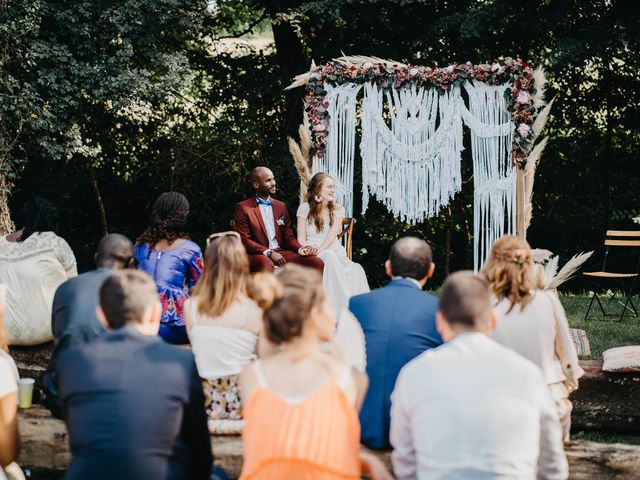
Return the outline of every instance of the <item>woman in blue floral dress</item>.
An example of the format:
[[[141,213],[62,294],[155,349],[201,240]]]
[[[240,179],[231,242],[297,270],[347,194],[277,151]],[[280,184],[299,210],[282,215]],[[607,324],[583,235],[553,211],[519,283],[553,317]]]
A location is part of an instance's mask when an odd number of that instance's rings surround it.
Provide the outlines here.
[[[165,192],[158,197],[153,206],[149,226],[137,240],[134,250],[138,268],[152,276],[156,284],[163,310],[159,334],[166,342],[174,344],[185,344],[189,343],[184,320],[184,303],[202,273],[203,259],[200,247],[190,239],[185,231],[186,221],[189,211],[189,203],[185,196],[176,192]]]

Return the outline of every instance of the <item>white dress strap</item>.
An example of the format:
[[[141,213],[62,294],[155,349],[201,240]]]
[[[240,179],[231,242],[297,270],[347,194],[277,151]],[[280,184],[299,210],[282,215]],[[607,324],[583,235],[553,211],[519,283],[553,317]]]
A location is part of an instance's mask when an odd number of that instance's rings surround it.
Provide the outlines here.
[[[243,329],[247,326],[251,319],[253,314],[257,307],[257,304],[253,303],[252,302],[248,309],[243,322],[240,328]]]
[[[192,326],[195,326],[197,323],[197,307],[196,303],[197,303],[196,299],[192,297],[191,300],[191,304],[192,322]]]
[[[338,379],[337,382],[338,387],[344,391],[345,393],[348,391],[349,383],[352,379],[352,373],[351,368],[350,366],[346,366],[341,374]]]
[[[259,385],[264,388],[268,388],[267,385],[266,378],[262,369],[260,360],[256,360],[254,363],[254,372]]]

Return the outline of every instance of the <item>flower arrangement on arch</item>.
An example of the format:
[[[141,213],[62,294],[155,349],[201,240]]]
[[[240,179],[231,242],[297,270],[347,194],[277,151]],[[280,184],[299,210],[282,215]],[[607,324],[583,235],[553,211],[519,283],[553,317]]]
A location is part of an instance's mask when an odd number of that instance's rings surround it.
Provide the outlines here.
[[[361,83],[374,82],[384,89],[394,88],[398,89],[413,85],[419,87],[436,88],[444,92],[454,85],[459,85],[468,80],[482,81],[490,85],[501,85],[510,81],[513,85],[504,94],[515,127],[512,152],[514,164],[522,169],[532,148],[533,138],[532,126],[537,113],[534,98],[535,90],[532,67],[517,57],[515,59],[508,57],[503,60],[490,64],[473,65],[469,62],[462,64],[453,64],[443,68],[396,64],[382,61],[367,61],[359,63],[352,63],[347,60],[334,60],[326,64],[312,67],[306,79],[306,110],[310,123],[311,139],[312,145],[311,154],[322,157],[326,149],[326,140],[329,133],[329,104],[326,100],[325,84],[338,85],[346,83]]]

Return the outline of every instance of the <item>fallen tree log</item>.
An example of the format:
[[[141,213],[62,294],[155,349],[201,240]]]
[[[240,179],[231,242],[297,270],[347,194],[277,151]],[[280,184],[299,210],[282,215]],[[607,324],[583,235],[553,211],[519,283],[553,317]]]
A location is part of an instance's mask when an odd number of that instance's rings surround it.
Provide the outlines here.
[[[21,412],[19,421],[21,441],[20,464],[27,467],[55,471],[65,470],[70,460],[67,433],[64,423],[49,416],[48,410],[38,407]],[[640,446],[617,444],[608,444],[584,441],[573,441],[565,445],[571,473],[570,478],[575,480],[614,479],[631,479],[640,477]],[[238,478],[242,465],[242,439],[238,436],[213,436],[211,442],[217,464],[226,469],[232,478]],[[390,467],[390,456],[388,452],[372,452],[380,458],[386,465]]]
[[[571,395],[571,400],[573,404],[572,421],[572,431],[593,431],[631,435],[640,435],[640,372],[618,373],[608,373],[602,371],[602,360],[590,360],[579,362],[586,374],[580,379],[580,388]]]

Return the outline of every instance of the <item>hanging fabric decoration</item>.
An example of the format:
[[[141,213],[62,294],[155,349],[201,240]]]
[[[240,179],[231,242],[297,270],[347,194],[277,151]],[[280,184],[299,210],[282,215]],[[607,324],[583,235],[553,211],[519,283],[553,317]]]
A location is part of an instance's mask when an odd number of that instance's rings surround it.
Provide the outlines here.
[[[462,84],[469,95],[469,110],[460,101],[460,110],[462,118],[471,131],[471,141],[474,177],[474,268],[477,272],[487,257],[494,242],[504,234],[514,234],[516,226],[516,171],[511,160],[514,128],[505,100],[505,91],[511,88],[509,84],[498,86],[489,86],[484,83],[471,81]]]
[[[360,145],[362,164],[363,213],[367,210],[370,194],[380,200],[397,217],[408,223],[414,224],[437,214],[461,188],[460,164],[462,147],[462,125],[459,111],[460,91],[458,86],[453,86],[444,92],[431,88],[417,88],[414,84],[406,88],[383,91],[377,84],[367,83],[365,87],[362,111],[362,137]],[[390,126],[385,122],[385,117],[390,117]]]
[[[332,176],[336,184],[336,202],[343,206],[348,217],[353,216],[353,196],[356,119],[357,95],[363,85],[348,83],[334,87],[328,84],[324,86],[327,92],[325,108],[329,114],[329,129],[332,133],[328,138],[325,155],[321,158],[315,155],[313,163],[312,173],[325,172]]]

